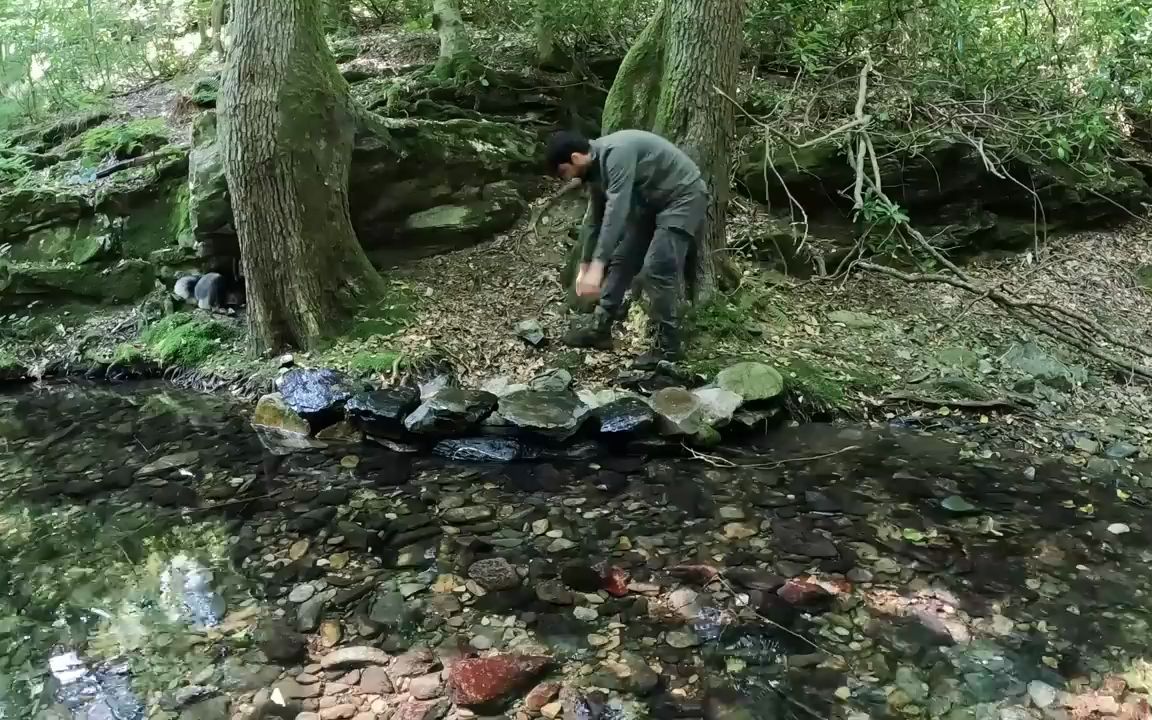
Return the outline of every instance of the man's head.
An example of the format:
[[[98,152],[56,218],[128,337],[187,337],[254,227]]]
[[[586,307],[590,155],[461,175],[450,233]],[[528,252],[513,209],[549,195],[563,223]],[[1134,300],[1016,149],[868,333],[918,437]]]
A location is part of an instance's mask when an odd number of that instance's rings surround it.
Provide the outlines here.
[[[566,131],[560,131],[553,134],[549,139],[546,150],[546,161],[551,172],[565,179],[569,180],[579,177],[584,177],[591,162],[590,152],[591,148],[589,140],[577,133]]]

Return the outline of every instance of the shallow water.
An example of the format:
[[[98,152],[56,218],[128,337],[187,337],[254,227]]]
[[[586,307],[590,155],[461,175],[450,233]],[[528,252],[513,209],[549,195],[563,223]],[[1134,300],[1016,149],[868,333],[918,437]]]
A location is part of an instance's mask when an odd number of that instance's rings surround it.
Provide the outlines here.
[[[889,428],[802,426],[703,460],[623,458],[485,466],[409,457],[366,446],[331,448],[276,459],[246,425],[244,405],[155,385],[123,387],[48,386],[0,397],[0,719],[36,717],[143,718],[188,686],[213,686],[238,697],[270,676],[249,638],[252,620],[282,607],[292,619],[302,597],[328,593],[325,627],[398,651],[415,644],[441,645],[455,636],[479,648],[520,648],[535,643],[564,662],[567,673],[596,673],[601,635],[662,668],[660,689],[643,701],[655,717],[716,717],[726,697],[802,717],[840,715],[982,717],[1028,703],[1029,682],[1080,692],[1140,666],[1152,635],[1148,572],[1152,531],[1140,486],[1123,474],[1095,478],[1059,461],[988,452],[962,438]],[[633,582],[664,589],[605,596],[574,617],[571,599],[543,601],[539,588],[581,563],[615,566]],[[524,587],[498,592],[436,585],[446,576],[464,579],[473,560],[498,556],[528,570]],[[690,607],[673,608],[673,620],[655,611],[669,589],[694,586]],[[625,690],[598,717],[636,717]],[[723,580],[697,579],[703,568],[722,569]]]

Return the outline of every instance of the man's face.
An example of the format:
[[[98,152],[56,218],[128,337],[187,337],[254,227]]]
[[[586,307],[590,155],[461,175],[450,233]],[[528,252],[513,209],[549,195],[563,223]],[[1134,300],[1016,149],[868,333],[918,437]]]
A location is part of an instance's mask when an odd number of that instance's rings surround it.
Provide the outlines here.
[[[588,163],[589,155],[580,153],[573,153],[568,163],[561,163],[558,167],[558,171],[561,177],[566,180],[570,180],[584,176]]]

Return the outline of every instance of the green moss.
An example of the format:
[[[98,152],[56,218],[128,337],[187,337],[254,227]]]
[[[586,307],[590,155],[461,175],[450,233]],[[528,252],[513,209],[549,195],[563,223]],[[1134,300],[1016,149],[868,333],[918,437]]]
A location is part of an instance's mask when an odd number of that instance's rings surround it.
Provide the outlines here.
[[[114,349],[111,359],[112,363],[116,365],[134,365],[142,362],[145,358],[143,351],[137,346],[127,343],[122,343]]]
[[[340,340],[366,340],[389,337],[408,325],[416,315],[416,296],[407,285],[399,282],[392,282],[384,298],[377,304],[362,308],[358,311],[356,319]]]
[[[9,352],[4,350],[0,350],[0,371],[22,367],[16,356]]]
[[[177,313],[166,317],[147,329],[140,339],[147,348],[147,354],[165,365],[188,367],[202,364],[220,350],[222,343],[236,339],[237,335],[235,330],[206,316],[182,313]]]
[[[390,373],[394,368],[402,367],[402,354],[395,352],[373,352],[363,351],[352,356],[348,363],[349,369],[365,373]]]
[[[169,143],[164,122],[161,118],[147,118],[120,124],[101,125],[84,132],[68,145],[79,150],[84,161],[90,164],[99,163],[110,157],[120,160],[138,156],[160,148]]]
[[[845,371],[816,366],[807,360],[792,357],[777,366],[785,378],[790,404],[794,411],[804,415],[823,414],[839,414],[851,412],[856,404],[848,399],[848,392],[873,390],[881,386],[883,380],[869,369],[861,368]]]
[[[686,326],[692,338],[699,338],[704,342],[693,343],[714,346],[716,341],[729,341],[752,342],[760,336],[763,322],[782,322],[786,319],[783,313],[776,307],[767,293],[758,288],[739,292],[731,296],[717,295],[710,301],[692,307],[686,317]]]

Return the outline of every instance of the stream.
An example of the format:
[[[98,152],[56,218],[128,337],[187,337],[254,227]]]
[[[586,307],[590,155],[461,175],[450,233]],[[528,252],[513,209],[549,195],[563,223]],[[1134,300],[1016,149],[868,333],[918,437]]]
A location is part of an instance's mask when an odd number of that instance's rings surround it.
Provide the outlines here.
[[[249,717],[267,687],[294,677],[302,710],[348,706],[356,718],[389,717],[408,691],[368,689],[367,672],[321,678],[316,663],[334,648],[366,644],[397,656],[431,647],[441,658],[509,652],[546,655],[554,660],[554,677],[584,693],[561,710],[570,718],[802,718],[931,717],[1008,719],[1148,716],[1152,535],[1144,489],[1130,472],[1092,473],[1061,460],[988,450],[966,436],[895,427],[806,424],[700,458],[609,457],[477,466],[357,444],[277,456],[265,449],[246,421],[250,405],[155,384],[108,386],[51,383],[0,394],[0,719],[144,720]],[[522,692],[503,707],[514,718]],[[261,629],[277,619],[279,635]]]

